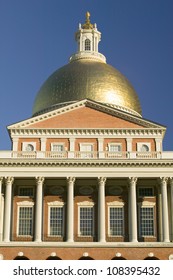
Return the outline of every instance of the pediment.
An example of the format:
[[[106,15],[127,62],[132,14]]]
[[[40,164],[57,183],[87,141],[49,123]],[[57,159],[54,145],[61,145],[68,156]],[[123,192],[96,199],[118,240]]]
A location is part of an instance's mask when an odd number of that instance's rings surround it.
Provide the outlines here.
[[[29,129],[48,129],[79,128],[127,128],[131,129],[140,128],[160,128],[164,129],[164,127],[152,122],[146,120],[140,117],[138,117],[103,104],[88,100],[82,100],[82,101],[71,104],[52,111],[26,120],[12,125],[7,127],[9,130],[14,129],[26,128]]]

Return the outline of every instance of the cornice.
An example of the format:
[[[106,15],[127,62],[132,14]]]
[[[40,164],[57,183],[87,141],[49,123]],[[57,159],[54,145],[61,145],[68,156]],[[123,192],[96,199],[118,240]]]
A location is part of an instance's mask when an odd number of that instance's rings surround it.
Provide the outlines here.
[[[81,168],[85,167],[89,167],[94,168],[98,167],[103,168],[101,167],[112,168],[114,167],[119,168],[126,167],[135,168],[139,167],[140,168],[169,168],[173,167],[173,160],[169,160],[153,159],[155,160],[147,159],[143,159],[139,160],[139,159],[132,160],[126,159],[128,160],[121,159],[115,160],[87,159],[83,160],[65,159],[50,160],[50,159],[46,160],[42,159],[2,159],[0,162],[0,166],[1,168],[6,167],[23,168],[28,167],[52,167],[56,168],[56,167],[60,168],[69,167],[81,167]]]
[[[84,128],[86,129],[80,128],[71,129],[65,128],[58,129],[54,128],[39,128],[41,129],[35,128],[12,128],[10,132],[12,137],[31,137],[29,138],[36,137],[43,137],[43,136],[47,138],[56,136],[57,137],[63,136],[67,137],[72,136],[76,137],[77,136],[81,137],[82,136],[98,136],[96,137],[103,136],[132,136],[130,137],[137,136],[151,136],[149,137],[156,136],[160,136],[160,138],[163,134],[163,129],[159,128],[120,128],[122,129],[116,128],[100,128],[102,129],[94,128]]]

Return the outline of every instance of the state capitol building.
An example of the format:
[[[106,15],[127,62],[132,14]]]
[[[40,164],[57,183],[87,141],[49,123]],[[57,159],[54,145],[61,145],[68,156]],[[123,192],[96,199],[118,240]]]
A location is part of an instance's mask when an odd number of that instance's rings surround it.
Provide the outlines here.
[[[37,93],[33,107],[32,117],[8,126],[8,130],[12,143],[12,149],[8,151],[0,151],[0,259],[9,260],[19,259],[42,260],[50,259],[73,260],[87,259],[100,260],[114,260],[123,259],[130,260],[159,259],[164,260],[173,259],[173,152],[162,151],[162,143],[167,127],[146,119],[141,114],[141,106],[137,95],[133,87],[123,74],[107,63],[104,55],[99,53],[98,46],[101,39],[101,33],[97,30],[97,25],[90,22],[90,15],[87,11],[85,24],[80,24],[75,36],[77,44],[77,52],[71,56],[68,64],[55,71],[45,82]]]

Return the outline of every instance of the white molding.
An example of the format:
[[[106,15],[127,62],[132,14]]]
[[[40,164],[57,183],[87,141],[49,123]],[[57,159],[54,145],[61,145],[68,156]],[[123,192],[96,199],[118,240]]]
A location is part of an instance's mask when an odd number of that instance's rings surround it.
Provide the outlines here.
[[[78,202],[77,205],[79,206],[86,207],[84,206],[88,207],[91,207],[95,205],[94,202],[86,201],[81,201],[83,202]]]
[[[124,207],[124,202],[116,201],[111,201],[113,202],[109,202],[106,204],[110,207],[114,206],[113,207],[121,208],[119,207]]]
[[[48,202],[47,205],[50,206],[54,206],[57,207],[55,206],[59,207],[63,207],[65,203],[60,201],[51,201],[53,202]]]
[[[34,202],[28,201],[20,201],[22,202],[17,202],[17,205],[22,207],[27,206],[25,207],[29,206],[28,207],[34,206]]]

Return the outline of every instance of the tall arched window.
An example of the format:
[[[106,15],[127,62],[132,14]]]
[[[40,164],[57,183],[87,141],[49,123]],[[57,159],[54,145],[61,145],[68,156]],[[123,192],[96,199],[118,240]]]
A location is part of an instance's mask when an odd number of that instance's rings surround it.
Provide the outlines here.
[[[90,51],[91,49],[91,41],[88,39],[86,39],[85,42],[85,49],[86,51]]]

